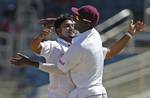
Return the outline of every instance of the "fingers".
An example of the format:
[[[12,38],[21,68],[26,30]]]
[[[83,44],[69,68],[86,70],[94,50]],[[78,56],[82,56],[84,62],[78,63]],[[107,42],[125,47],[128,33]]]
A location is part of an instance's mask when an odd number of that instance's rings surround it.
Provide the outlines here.
[[[137,28],[140,28],[144,26],[145,24],[141,21],[137,21],[135,24]]]
[[[134,24],[133,20],[131,20],[130,25],[133,26]]]
[[[11,57],[9,61],[10,63],[16,65],[17,66],[21,66],[22,63],[25,58],[29,58],[29,57],[23,54],[19,53],[16,53],[18,54],[14,57]]]
[[[132,19],[129,25],[128,32],[130,32],[133,36],[135,31],[136,30],[135,25]]]
[[[19,58],[12,57],[10,60],[10,63],[15,65],[19,65]]]
[[[143,31],[144,31],[145,27],[145,26],[144,22],[140,21],[138,21],[134,23],[132,19],[129,25],[129,30],[128,31],[133,35],[135,35]]]
[[[131,20],[130,24],[130,28],[135,29],[135,25],[133,20]]]
[[[132,19],[129,25],[130,27],[134,28],[134,23]]]
[[[42,34],[43,36],[47,36],[52,30],[48,28],[44,28],[46,29],[43,29]]]
[[[41,19],[39,22],[45,27],[43,28],[48,28],[51,29],[49,28],[54,27],[54,23],[56,19],[57,18],[47,18],[45,19]]]
[[[49,32],[50,30],[50,28],[46,28],[42,31]]]
[[[39,20],[39,23],[44,24],[54,24],[54,23],[56,19],[57,18],[45,18],[47,19],[43,19]]]
[[[140,32],[144,31],[145,27],[145,26],[144,22],[140,21],[137,21],[135,24],[136,29],[139,33]]]

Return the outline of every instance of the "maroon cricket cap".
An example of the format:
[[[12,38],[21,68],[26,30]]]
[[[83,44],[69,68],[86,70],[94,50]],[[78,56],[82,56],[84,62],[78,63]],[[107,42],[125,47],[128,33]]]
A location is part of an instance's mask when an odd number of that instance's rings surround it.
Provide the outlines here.
[[[99,18],[100,16],[98,10],[94,7],[90,5],[86,5],[79,8],[73,7],[71,9],[74,15],[76,15],[88,20],[92,22],[91,23],[95,25],[99,22]]]

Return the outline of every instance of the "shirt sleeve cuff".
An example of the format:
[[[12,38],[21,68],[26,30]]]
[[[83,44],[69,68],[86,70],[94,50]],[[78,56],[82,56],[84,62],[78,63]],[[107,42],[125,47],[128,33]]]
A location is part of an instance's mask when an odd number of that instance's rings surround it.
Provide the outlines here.
[[[39,69],[45,72],[49,72],[53,71],[53,69],[57,66],[55,64],[45,63],[39,63]]]

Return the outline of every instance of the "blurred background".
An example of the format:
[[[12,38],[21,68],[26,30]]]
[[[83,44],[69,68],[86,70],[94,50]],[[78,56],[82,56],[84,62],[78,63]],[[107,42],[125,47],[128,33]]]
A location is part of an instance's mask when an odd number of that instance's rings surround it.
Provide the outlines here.
[[[96,28],[102,36],[104,46],[109,47],[117,40],[127,32],[128,25],[131,19],[135,21],[140,20],[144,21],[146,25],[146,30],[131,40],[126,48],[118,55],[114,57],[110,60],[105,61],[104,77],[103,81],[108,93],[109,98],[150,98],[150,85],[149,87],[150,79],[150,0],[0,0],[0,98],[48,98],[48,74],[40,71],[40,70],[30,67],[22,68],[18,68],[10,64],[9,61],[10,57],[14,55],[18,52],[23,53],[31,57],[35,60],[42,60],[41,57],[36,57],[31,51],[29,47],[32,40],[42,29],[42,25],[38,23],[41,18],[56,17],[63,13],[71,13],[70,9],[72,6],[79,7],[83,5],[90,4],[95,6],[99,10],[100,14],[100,23]],[[56,36],[54,35],[50,35],[46,38],[49,39],[54,40]]]

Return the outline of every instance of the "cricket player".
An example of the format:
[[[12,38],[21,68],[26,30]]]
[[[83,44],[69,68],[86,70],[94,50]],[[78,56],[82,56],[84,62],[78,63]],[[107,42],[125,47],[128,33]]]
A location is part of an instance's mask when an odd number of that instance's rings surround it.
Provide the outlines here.
[[[128,31],[130,31],[125,34],[125,36],[123,37],[109,49],[102,47],[102,42],[99,34],[94,28],[94,26],[98,23],[99,19],[99,15],[98,11],[94,7],[90,5],[86,5],[78,9],[79,8],[73,8],[72,10],[75,16],[75,17],[77,23],[76,27],[77,26],[79,30],[82,34],[74,39],[73,42],[74,42],[69,49],[60,59],[58,63],[58,66],[63,72],[68,73],[71,79],[75,85],[77,87],[69,93],[69,98],[107,98],[107,94],[105,89],[102,84],[103,69],[104,61],[105,57],[110,58],[115,55],[127,44],[128,40],[132,38],[135,35],[143,30],[144,24],[145,23],[140,22],[140,21],[134,24],[133,22],[130,23]],[[40,65],[37,64],[36,66],[42,66],[46,65],[50,68],[56,68],[55,64],[52,64],[40,63]]]
[[[57,65],[64,72],[70,72],[70,75],[72,80],[76,87],[71,93],[70,92],[69,98],[107,98],[107,93],[104,87],[103,88],[102,80],[104,63],[104,59],[106,58],[110,58],[119,53],[131,38],[135,35],[142,31],[144,27],[144,23],[139,21],[135,23],[131,22],[129,26],[128,32],[117,42],[109,49],[107,48],[103,48],[101,38],[99,32],[94,28],[97,24],[100,18],[99,13],[96,8],[90,5],[86,5],[79,8],[72,7],[72,12],[73,12],[75,19],[77,28],[82,34],[79,36],[73,39],[73,43],[66,53],[61,57]]]
[[[34,39],[31,46],[33,51],[38,54],[39,54],[44,57],[45,57],[46,61],[46,63],[50,63],[57,64],[58,61],[61,56],[66,52],[68,48],[71,44],[72,38],[76,36],[77,33],[74,28],[74,22],[71,16],[65,15],[60,15],[62,16],[58,17],[54,24],[54,27],[57,34],[59,36],[56,41],[50,41],[50,40],[42,42],[42,41],[48,34],[50,30],[46,28],[41,34]],[[66,73],[61,72],[58,68],[52,67],[54,68],[47,68],[47,65],[40,65],[42,66],[38,66],[39,69],[45,72],[48,72],[49,74],[50,79],[49,94],[49,98],[67,98],[69,94],[69,93],[74,87],[74,85],[70,79],[70,76]],[[32,61],[27,57],[20,54],[17,54],[21,57],[20,59],[16,58],[12,58],[11,61],[11,63],[19,66],[23,66],[25,64],[31,65],[37,67],[38,63]]]

